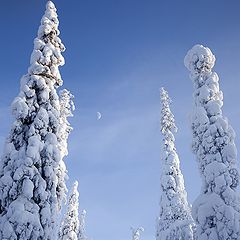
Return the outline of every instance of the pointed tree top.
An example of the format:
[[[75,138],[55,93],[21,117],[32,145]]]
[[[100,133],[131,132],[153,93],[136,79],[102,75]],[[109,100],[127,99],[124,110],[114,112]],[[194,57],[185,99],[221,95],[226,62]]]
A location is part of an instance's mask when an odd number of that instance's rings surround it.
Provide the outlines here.
[[[160,89],[160,94],[161,102],[163,103],[164,102],[169,104],[170,105],[172,101],[169,96],[167,91],[166,91],[164,87],[163,87],[161,88]]]
[[[86,212],[87,213],[85,209],[83,211],[82,209],[81,215],[86,216]]]
[[[204,45],[197,44],[190,49],[184,59],[184,64],[189,71],[195,73],[206,72],[210,72],[213,67],[215,63],[215,56],[214,56],[209,48],[202,46]]]
[[[77,204],[75,203],[79,203],[78,202],[79,193],[77,187],[78,189],[78,183],[79,182],[75,181],[72,188],[69,198],[69,206],[71,209],[71,206]]]
[[[49,9],[56,10],[54,3],[52,1],[48,1],[46,5],[46,9]]]
[[[72,188],[72,193],[75,194],[79,195],[78,192],[77,187],[78,189],[78,181],[75,181]]]
[[[169,96],[167,91],[162,87],[160,90],[160,98],[162,106],[161,115],[162,115],[161,120],[161,132],[164,134],[169,131],[172,131],[177,132],[177,128],[175,124],[175,121],[174,116],[171,111],[170,109],[170,105],[172,102],[171,98]]]
[[[81,240],[85,240],[90,239],[86,236],[85,231],[86,231],[85,228],[85,224],[86,210],[82,210],[81,212],[79,224],[79,228],[78,239]]]
[[[135,229],[136,228],[131,227],[132,233],[132,240],[139,240],[140,238],[141,233],[144,232],[144,228],[143,227],[139,227]]]
[[[73,188],[76,189],[78,188],[78,181],[75,181],[73,185]]]
[[[48,1],[46,5],[46,9],[44,14],[41,20],[41,25],[39,28],[38,34],[38,38],[42,38],[45,35],[47,35],[51,33],[51,32],[55,32],[58,37],[59,33],[58,27],[59,23],[58,19],[57,10],[53,2],[49,1]]]
[[[44,15],[41,19],[40,27],[39,25],[37,36],[34,40],[34,47],[33,51],[31,55],[30,66],[28,69],[28,73],[31,75],[39,75],[39,76],[51,79],[51,81],[56,88],[62,85],[63,82],[59,70],[59,66],[63,66],[65,62],[63,57],[61,53],[65,51],[65,47],[61,40],[58,36],[59,36],[60,32],[58,28],[59,24],[58,16],[56,11],[57,11],[54,5],[51,1],[47,1],[46,8]]]

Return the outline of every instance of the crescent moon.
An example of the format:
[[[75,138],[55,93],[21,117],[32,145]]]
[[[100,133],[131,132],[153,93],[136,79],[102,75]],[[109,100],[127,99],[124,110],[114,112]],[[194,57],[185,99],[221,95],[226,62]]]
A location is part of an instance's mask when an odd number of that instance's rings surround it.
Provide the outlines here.
[[[99,112],[97,112],[97,120],[100,120],[102,116],[103,115]]]

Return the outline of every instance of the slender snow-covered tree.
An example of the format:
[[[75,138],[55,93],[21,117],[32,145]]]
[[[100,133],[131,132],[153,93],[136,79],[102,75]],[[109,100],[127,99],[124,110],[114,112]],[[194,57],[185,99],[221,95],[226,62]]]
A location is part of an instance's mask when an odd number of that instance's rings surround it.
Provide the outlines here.
[[[81,214],[80,214],[79,229],[78,236],[78,240],[86,240],[88,239],[86,235],[85,221],[86,215],[86,210],[82,210]]]
[[[78,187],[78,182],[76,181],[73,186],[72,191],[70,194],[66,213],[60,228],[59,235],[59,240],[78,240],[79,227],[78,210],[79,203],[78,200],[79,194],[77,189]]]
[[[68,90],[64,89],[60,91],[60,125],[61,125],[59,133],[59,143],[62,154],[63,157],[67,155],[68,154],[67,141],[69,134],[72,130],[73,129],[68,121],[68,117],[72,117],[73,116],[72,111],[76,110],[75,109],[75,108],[73,100],[74,96]]]
[[[240,240],[240,199],[239,194],[236,189],[239,184],[239,175],[236,163],[237,154],[236,147],[234,142],[235,134],[227,119],[223,115],[221,109],[223,105],[223,93],[219,90],[218,75],[212,69],[215,63],[215,58],[210,49],[200,45],[195,45],[187,54],[184,60],[185,65],[190,72],[190,77],[194,86],[194,103],[191,124],[193,134],[192,151],[196,154],[199,166],[202,183],[201,194],[198,196],[193,205],[193,216],[197,224],[196,237],[199,240]]]
[[[64,161],[64,157],[68,155],[67,141],[68,139],[69,134],[72,130],[72,128],[69,122],[68,121],[68,117],[72,117],[73,116],[72,112],[73,110],[74,112],[75,108],[73,101],[74,96],[68,90],[64,89],[60,92],[60,119],[59,117],[60,127],[58,133],[58,144],[60,151],[61,156],[60,159],[58,171],[57,175],[58,179],[58,185],[59,185],[58,189],[57,194],[59,201],[63,200],[66,201],[66,194],[65,194],[67,190],[65,182],[66,178],[66,167]]]
[[[12,104],[12,111],[15,119],[9,135],[6,141],[4,152],[0,162],[0,239],[23,240],[29,239],[34,240],[49,240],[55,239],[56,227],[56,217],[61,207],[61,203],[65,195],[65,184],[63,180],[66,174],[65,167],[61,162],[65,151],[61,147],[66,139],[61,140],[61,124],[60,120],[66,117],[61,118],[61,108],[58,95],[56,91],[59,86],[63,84],[58,67],[64,64],[64,59],[61,53],[66,49],[59,38],[58,21],[55,5],[49,0],[46,5],[46,10],[40,25],[37,36],[34,41],[34,49],[31,56],[30,66],[27,74],[22,77],[20,92]]]
[[[140,240],[141,233],[144,232],[144,228],[142,227],[138,227],[137,229],[133,228],[131,228],[132,232],[132,240]]]
[[[160,94],[161,101],[162,105],[161,114],[161,119],[160,123],[164,146],[163,148],[161,180],[161,188],[160,211],[159,217],[157,219],[157,223],[156,240],[190,240],[194,239],[194,223],[191,214],[191,209],[188,203],[187,198],[187,194],[185,190],[184,183],[184,179],[180,169],[180,164],[177,152],[175,146],[175,139],[173,133],[177,131],[175,123],[174,116],[170,109],[171,100],[168,95],[167,91],[162,88]]]

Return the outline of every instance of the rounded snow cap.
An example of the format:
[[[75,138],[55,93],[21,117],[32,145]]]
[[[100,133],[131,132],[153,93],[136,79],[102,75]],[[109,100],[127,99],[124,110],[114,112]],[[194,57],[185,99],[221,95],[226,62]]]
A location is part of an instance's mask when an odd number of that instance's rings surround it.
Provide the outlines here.
[[[77,188],[78,186],[78,181],[75,181],[73,185],[74,188]]]
[[[199,73],[203,71],[208,72],[210,72],[213,67],[215,63],[215,57],[212,53],[210,49],[201,45],[197,44],[190,49],[184,59],[184,64],[189,71],[191,72],[195,72]]]
[[[54,3],[52,1],[48,1],[46,5],[46,9],[51,9],[55,10],[56,9]]]

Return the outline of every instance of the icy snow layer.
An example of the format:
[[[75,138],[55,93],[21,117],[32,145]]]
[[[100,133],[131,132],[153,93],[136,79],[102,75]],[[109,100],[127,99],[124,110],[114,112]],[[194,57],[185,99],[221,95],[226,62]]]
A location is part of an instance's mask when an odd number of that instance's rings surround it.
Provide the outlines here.
[[[161,101],[162,105],[161,116],[161,130],[163,137],[164,146],[162,160],[161,185],[160,213],[157,222],[157,227],[156,240],[190,240],[194,239],[194,233],[195,225],[192,218],[191,214],[191,210],[189,205],[187,201],[187,194],[185,190],[184,183],[184,179],[180,169],[180,162],[176,150],[174,141],[175,141],[173,133],[177,131],[175,124],[174,116],[171,111],[170,108],[171,99],[169,97],[167,92],[162,87],[161,92]]]
[[[193,204],[193,215],[197,225],[196,239],[201,240],[224,240],[229,239],[233,240],[240,239],[240,197],[236,190],[239,183],[239,176],[236,164],[237,152],[236,147],[234,142],[235,134],[227,119],[223,117],[221,108],[223,104],[223,95],[219,88],[219,79],[216,73],[211,71],[215,63],[215,58],[209,48],[206,48],[201,45],[196,45],[188,52],[184,60],[185,65],[190,71],[190,76],[194,85],[194,107],[192,117],[192,130],[193,134],[192,151],[196,154],[198,161],[203,184],[202,186],[201,193]]]
[[[12,103],[12,109],[15,119],[10,133],[6,141],[5,148],[0,164],[0,239],[23,240],[29,239],[33,240],[37,240],[41,239],[46,240],[55,239],[56,227],[56,217],[61,207],[62,201],[65,197],[66,188],[65,183],[66,169],[62,158],[67,154],[66,145],[68,133],[64,133],[65,130],[71,129],[66,119],[70,113],[65,113],[63,108],[67,107],[67,103],[60,104],[58,95],[56,91],[57,87],[63,83],[58,68],[65,63],[61,53],[65,48],[58,37],[59,33],[56,9],[53,3],[49,1],[46,5],[46,11],[42,18],[37,37],[34,41],[34,49],[31,58],[30,66],[28,70],[28,74],[24,75],[21,80],[21,89],[19,94]]]

